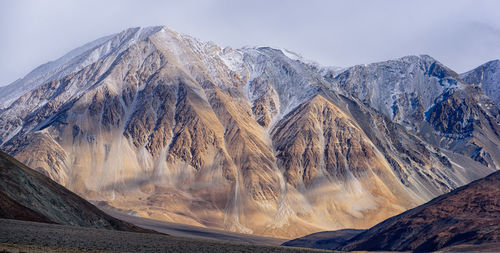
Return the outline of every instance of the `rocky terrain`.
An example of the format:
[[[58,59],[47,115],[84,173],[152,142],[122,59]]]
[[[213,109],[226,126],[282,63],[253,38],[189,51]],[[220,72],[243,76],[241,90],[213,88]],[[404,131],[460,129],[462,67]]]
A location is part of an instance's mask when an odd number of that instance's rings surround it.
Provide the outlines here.
[[[113,229],[125,231],[148,232],[152,232],[152,230],[143,229],[126,222],[119,220],[108,215],[77,195],[71,192],[45,176],[37,172],[32,170],[6,154],[0,151],[0,218],[23,220],[70,225],[99,228]],[[2,226],[2,232],[8,228]]]
[[[293,238],[314,232],[346,228],[366,228],[476,179],[486,176],[498,168],[500,133],[494,107],[479,102],[488,98],[481,87],[462,82],[459,75],[428,56],[414,56],[386,62],[343,69],[324,68],[289,56],[289,52],[268,48],[224,48],[172,31],[164,26],[132,29],[94,41],[48,65],[35,70],[23,79],[1,90],[3,107],[0,111],[0,149],[88,200],[103,201],[138,216],[211,228],[285,238]]]
[[[500,77],[497,73],[497,61],[490,62],[470,72],[460,75],[429,56],[421,56],[410,56],[395,60],[351,67],[344,70],[339,73],[327,73],[326,78],[339,85],[341,91],[357,98],[417,135],[429,143],[470,157],[486,166],[497,168],[500,164],[499,138],[500,134],[500,111],[497,98]]]
[[[439,250],[490,251],[500,248],[500,201],[498,197],[500,193],[500,172],[496,172],[486,177],[468,184],[436,198],[425,204],[388,219],[365,231],[354,231],[346,234],[342,231],[324,232],[320,239],[315,234],[284,243],[288,245],[318,248],[335,249],[347,251],[355,250],[378,251],[384,250],[391,251],[410,251],[427,252]]]
[[[149,234],[80,227],[11,220],[0,219],[0,252],[117,252],[235,252],[333,252],[324,250],[308,250],[295,248],[274,246],[259,245],[244,243],[228,242],[175,237],[157,234]]]
[[[500,88],[499,84],[500,76],[500,60],[494,60],[486,63],[472,70],[462,74],[460,76],[463,81],[471,85],[477,85],[483,90],[485,95],[491,99],[496,105],[500,104]]]

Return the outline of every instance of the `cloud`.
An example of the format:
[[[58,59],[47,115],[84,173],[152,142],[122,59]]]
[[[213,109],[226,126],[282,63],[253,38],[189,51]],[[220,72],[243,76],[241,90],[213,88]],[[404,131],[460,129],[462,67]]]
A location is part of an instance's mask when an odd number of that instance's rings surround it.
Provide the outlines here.
[[[7,84],[23,76],[33,68],[48,61],[53,60],[74,48],[99,37],[118,32],[129,27],[159,25],[166,25],[176,31],[189,34],[204,40],[211,40],[222,46],[241,47],[247,45],[268,46],[286,48],[299,53],[305,57],[325,65],[347,66],[390,59],[412,54],[429,54],[460,73],[489,60],[500,57],[499,35],[500,19],[496,11],[500,9],[500,1],[475,1],[455,0],[433,1],[406,1],[386,0],[364,1],[349,0],[341,1],[269,1],[261,0],[247,1],[223,0],[191,1],[148,1],[116,0],[110,1],[86,0],[66,1],[46,0],[36,1],[0,1],[0,56],[0,84]]]

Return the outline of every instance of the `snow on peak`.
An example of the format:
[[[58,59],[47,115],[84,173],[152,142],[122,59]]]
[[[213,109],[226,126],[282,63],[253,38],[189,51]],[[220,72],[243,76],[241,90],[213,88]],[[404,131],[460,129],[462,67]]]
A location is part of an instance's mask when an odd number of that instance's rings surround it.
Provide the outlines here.
[[[61,78],[67,75],[78,71],[89,65],[94,63],[101,59],[110,55],[119,53],[136,43],[143,40],[166,28],[162,26],[152,26],[154,27],[139,28],[139,27],[127,29],[119,33],[103,37],[82,46],[73,50],[61,57],[53,61],[44,64],[36,68],[24,77],[10,84],[0,88],[0,108],[5,108],[22,95],[27,92],[34,89],[47,82]]]
[[[283,54],[289,58],[293,60],[296,60],[303,61],[303,57],[299,54],[289,50],[282,48],[280,49]]]
[[[500,105],[500,60],[492,60],[474,69],[460,75],[460,78],[466,83],[473,85],[479,85],[483,90],[486,96],[490,98],[498,105]]]

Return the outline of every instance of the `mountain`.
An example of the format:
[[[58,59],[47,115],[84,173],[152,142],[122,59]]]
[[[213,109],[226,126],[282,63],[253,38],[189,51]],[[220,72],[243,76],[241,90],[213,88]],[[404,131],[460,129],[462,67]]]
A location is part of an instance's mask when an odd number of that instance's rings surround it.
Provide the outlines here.
[[[0,217],[6,219],[12,219],[30,221],[34,221],[46,223],[52,223],[49,218],[20,204],[3,193],[0,193],[0,199],[2,203],[0,207]]]
[[[138,41],[142,40],[151,34],[155,32],[158,27],[151,27],[144,29],[134,28],[128,29],[122,33],[106,36],[93,41],[73,50],[65,55],[54,61],[49,62],[38,67],[29,73],[24,77],[6,86],[0,87],[0,109],[7,107],[25,93],[36,88],[45,83],[62,78],[67,75],[79,71],[85,67],[113,54],[119,54]]]
[[[495,104],[498,105],[500,104],[500,60],[494,60],[486,63],[478,67],[473,70],[467,72],[460,75],[461,79],[467,83],[473,85],[477,85],[484,91],[485,95],[492,99]]]
[[[314,234],[287,242],[283,245],[292,246],[343,250],[346,251],[356,250],[365,251],[421,251],[428,252],[444,249],[455,250],[466,249],[475,251],[483,249],[487,250],[498,249],[500,236],[500,201],[498,197],[500,193],[500,172],[497,171],[486,177],[475,181],[436,198],[422,205],[390,218],[365,231],[360,230],[354,231],[349,230],[343,231],[322,232],[319,236]]]
[[[126,231],[139,232],[152,232],[149,230],[143,229],[114,218],[106,214],[85,200],[43,175],[27,167],[15,159],[0,151],[0,199],[2,200],[0,204],[0,218],[13,219],[87,227],[103,228]]]
[[[477,152],[485,162],[467,152],[448,150],[448,146],[432,142],[393,118],[384,114],[382,109],[364,102],[341,85],[342,71],[289,58],[290,52],[265,47],[236,49],[224,48],[172,31],[165,27],[132,28],[111,37],[112,42],[128,36],[139,39],[127,40],[91,64],[32,89],[0,111],[0,148],[28,165],[89,200],[105,201],[110,205],[144,217],[240,232],[291,238],[319,231],[346,228],[367,228],[379,222],[494,171],[495,153],[490,145]],[[491,115],[485,112],[477,121],[495,132],[495,126],[488,126]],[[492,134],[488,134],[493,145],[500,140]],[[459,143],[468,143],[475,139],[471,137]],[[460,93],[469,96],[467,89]]]
[[[344,70],[340,73],[327,73],[326,78],[339,86],[341,90],[374,108],[395,122],[399,123],[429,143],[470,157],[486,166],[496,168],[500,167],[500,144],[499,140],[500,132],[500,112],[498,102],[484,102],[484,93],[495,96],[494,86],[498,86],[500,76],[493,74],[495,63],[491,62],[483,66],[489,66],[482,89],[478,87],[473,87],[464,82],[458,74],[429,56],[410,56],[395,60],[351,67]],[[481,69],[487,68],[480,67],[469,74],[465,80],[473,81],[473,76],[478,76]]]
[[[390,250],[403,251],[407,250],[426,251],[433,251],[443,248],[463,244],[482,244],[495,243],[499,247],[500,231],[500,201],[498,197],[500,193],[500,172],[496,172],[484,178],[473,182],[444,195],[440,196],[425,204],[385,221],[353,238],[341,249],[350,250]]]

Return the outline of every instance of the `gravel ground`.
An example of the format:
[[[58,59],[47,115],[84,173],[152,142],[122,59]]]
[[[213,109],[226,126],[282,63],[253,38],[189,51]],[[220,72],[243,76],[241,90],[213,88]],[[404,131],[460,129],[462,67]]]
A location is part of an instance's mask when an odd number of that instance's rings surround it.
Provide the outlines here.
[[[14,244],[0,243],[0,253],[28,253],[26,252],[33,253],[79,253],[86,252],[84,253],[102,252],[106,252],[104,251],[91,251],[79,250],[60,248],[56,248],[44,246]]]
[[[114,217],[120,220],[125,221],[140,227],[177,237],[190,238],[209,240],[221,240],[226,241],[265,245],[278,246],[289,240],[289,239],[276,238],[252,235],[207,228],[198,227],[194,226],[176,223],[162,221],[139,217],[125,214],[123,210],[118,209],[105,205],[97,203],[92,203],[94,204],[109,215]]]
[[[176,237],[164,235],[138,233],[109,230],[78,227],[31,222],[12,220],[0,219],[0,252],[65,252],[70,251],[77,252],[84,251],[129,252],[330,252],[321,250],[313,250],[285,247],[259,245],[244,243],[237,243]]]

